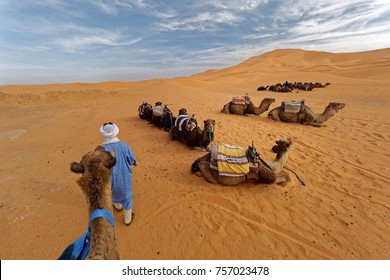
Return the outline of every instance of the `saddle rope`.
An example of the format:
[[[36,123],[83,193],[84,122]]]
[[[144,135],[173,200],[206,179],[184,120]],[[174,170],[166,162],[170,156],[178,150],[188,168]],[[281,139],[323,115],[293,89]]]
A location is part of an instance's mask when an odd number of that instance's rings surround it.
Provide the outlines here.
[[[302,186],[306,186],[305,182],[300,178],[296,172],[289,168],[285,166],[282,168],[284,168],[290,171],[294,174],[295,174],[295,175],[299,181],[300,181]]]

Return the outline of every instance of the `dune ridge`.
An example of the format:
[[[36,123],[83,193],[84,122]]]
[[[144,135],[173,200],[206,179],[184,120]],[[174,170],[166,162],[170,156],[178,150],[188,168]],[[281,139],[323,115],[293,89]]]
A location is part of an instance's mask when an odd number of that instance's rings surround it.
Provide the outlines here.
[[[272,51],[225,69],[208,71],[187,77],[130,82],[105,82],[94,84],[83,83],[0,87],[0,147],[4,162],[0,171],[0,221],[2,225],[0,259],[56,259],[69,243],[86,230],[88,216],[84,197],[75,181],[79,177],[69,171],[69,164],[100,144],[102,139],[98,129],[103,122],[114,121],[120,128],[119,138],[132,147],[138,162],[133,174],[135,220],[130,227],[125,227],[121,213],[115,213],[117,238],[121,257],[127,259],[350,259],[378,260],[390,259],[390,171],[390,114],[388,109],[390,97],[390,49],[353,53],[327,53],[292,49]],[[191,163],[205,153],[188,149],[185,145],[169,139],[168,133],[140,119],[137,110],[142,101],[166,103],[175,114],[183,107],[201,123],[208,118],[216,120],[215,143],[227,143],[244,147],[254,143],[263,158],[272,159],[276,155],[270,151],[276,140],[289,137],[293,141],[287,166],[296,172],[304,182],[305,186],[288,170],[284,171],[292,180],[284,186],[244,184],[234,187],[210,184],[190,172]],[[321,113],[329,102],[345,102],[346,106],[320,128],[277,122],[267,118],[267,112],[255,118],[219,113],[223,107],[234,95],[250,94],[257,107],[265,96],[275,98],[270,110],[285,100],[303,100],[315,113]],[[331,82],[330,86],[308,92],[295,90],[291,93],[259,92],[258,87],[286,81]]]

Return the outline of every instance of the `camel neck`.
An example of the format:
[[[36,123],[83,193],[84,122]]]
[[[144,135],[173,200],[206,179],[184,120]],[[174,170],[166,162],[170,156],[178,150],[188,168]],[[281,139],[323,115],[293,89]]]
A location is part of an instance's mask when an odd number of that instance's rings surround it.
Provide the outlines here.
[[[112,212],[105,208],[98,208],[94,210],[90,216],[89,221],[88,228],[90,231],[92,221],[97,218],[101,218],[99,217],[106,219],[114,228],[115,226],[114,218]]]

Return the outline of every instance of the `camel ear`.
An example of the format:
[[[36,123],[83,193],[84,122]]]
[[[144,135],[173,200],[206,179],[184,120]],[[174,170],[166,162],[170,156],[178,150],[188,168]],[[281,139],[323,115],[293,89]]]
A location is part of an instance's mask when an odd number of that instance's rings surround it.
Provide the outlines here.
[[[215,125],[215,120],[212,120],[213,125]]]
[[[107,168],[112,168],[116,163],[116,161],[115,157],[111,157],[109,158],[104,162],[104,166]]]
[[[85,171],[83,166],[80,163],[74,162],[72,164],[71,162],[70,169],[71,171],[75,173],[83,173]]]
[[[95,149],[95,151],[100,150],[101,151],[105,151],[104,147],[100,146],[97,146]]]

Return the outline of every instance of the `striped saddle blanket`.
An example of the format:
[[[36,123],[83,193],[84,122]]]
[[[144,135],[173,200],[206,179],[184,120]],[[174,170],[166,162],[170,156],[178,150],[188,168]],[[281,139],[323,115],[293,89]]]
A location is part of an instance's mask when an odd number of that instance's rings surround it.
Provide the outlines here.
[[[213,145],[211,151],[211,155],[210,168],[218,170],[219,175],[224,176],[242,176],[248,174],[250,165],[246,156],[246,151],[244,148],[230,145],[228,144],[222,144],[218,145]]]
[[[250,97],[248,96],[235,96],[237,97],[233,97],[231,103],[233,104],[244,105],[248,105],[250,102]]]
[[[196,123],[194,120],[194,119],[187,115],[179,115],[176,119],[174,125],[174,126],[178,128],[179,131],[191,131],[196,127]]]

